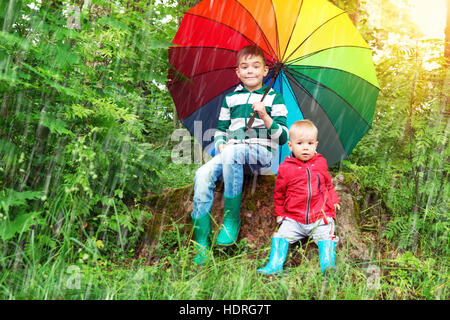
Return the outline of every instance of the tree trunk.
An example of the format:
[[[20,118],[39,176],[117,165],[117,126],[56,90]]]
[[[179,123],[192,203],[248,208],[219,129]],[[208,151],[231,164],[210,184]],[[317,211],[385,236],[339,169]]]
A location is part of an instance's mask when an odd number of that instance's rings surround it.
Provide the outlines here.
[[[201,1],[199,0],[179,0],[178,3],[179,3],[178,7],[180,10],[182,14],[199,3]]]
[[[448,109],[450,104],[450,96],[448,88],[450,87],[450,74],[449,70],[450,66],[450,0],[447,0],[447,12],[445,32],[445,42],[444,55],[445,59],[444,66],[444,72],[445,72],[442,89],[442,95],[443,95],[441,107],[441,114],[444,114],[447,118],[450,114]]]
[[[359,21],[359,15],[360,5],[360,1],[358,0],[354,0],[355,7],[353,13],[349,14],[350,18],[355,26],[357,26]]]
[[[446,59],[446,67],[448,68],[450,65],[450,0],[447,0],[447,14],[445,32],[445,48],[444,55]]]

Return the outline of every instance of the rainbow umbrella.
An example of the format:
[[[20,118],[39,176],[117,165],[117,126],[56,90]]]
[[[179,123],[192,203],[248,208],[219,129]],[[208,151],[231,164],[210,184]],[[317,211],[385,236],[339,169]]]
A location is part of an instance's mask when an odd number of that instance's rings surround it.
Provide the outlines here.
[[[175,68],[169,72],[168,87],[174,101],[179,118],[184,125],[207,150],[211,148],[213,138],[210,130],[216,127],[222,101],[225,95],[234,90],[240,82],[235,73],[237,52],[246,45],[255,44],[264,50],[270,70],[264,81],[269,84],[274,76],[273,87],[283,94],[288,111],[287,126],[300,119],[310,119],[319,127],[318,150],[331,165],[347,157],[358,142],[370,128],[379,89],[370,48],[344,11],[325,0],[220,0],[204,0],[186,13],[169,49],[169,62]],[[290,152],[285,144],[280,149],[272,171],[277,172],[277,166]]]

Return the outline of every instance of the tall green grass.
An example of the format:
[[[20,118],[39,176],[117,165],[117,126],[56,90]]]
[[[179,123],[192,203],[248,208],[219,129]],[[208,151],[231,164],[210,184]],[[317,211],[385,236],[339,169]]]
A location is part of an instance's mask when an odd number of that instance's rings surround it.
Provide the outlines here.
[[[193,243],[174,247],[172,251],[159,259],[156,263],[138,259],[125,259],[113,261],[92,252],[80,251],[79,256],[68,256],[63,253],[53,256],[44,263],[33,263],[33,255],[22,264],[4,270],[0,276],[0,299],[20,299],[81,300],[88,299],[113,300],[128,299],[135,300],[150,299],[179,300],[183,299],[208,300],[236,299],[241,300],[271,300],[350,299],[354,300],[365,299],[448,299],[448,261],[440,261],[429,258],[422,262],[410,253],[406,253],[393,260],[380,259],[372,261],[372,273],[368,272],[367,266],[349,261],[347,249],[341,248],[337,253],[337,269],[327,277],[321,274],[317,253],[313,244],[290,249],[290,255],[294,254],[301,258],[298,265],[287,263],[283,273],[275,276],[260,275],[256,270],[267,262],[270,249],[267,245],[263,250],[253,250],[244,240],[233,248],[214,248],[212,257],[205,266],[194,265],[191,260],[194,253]]]

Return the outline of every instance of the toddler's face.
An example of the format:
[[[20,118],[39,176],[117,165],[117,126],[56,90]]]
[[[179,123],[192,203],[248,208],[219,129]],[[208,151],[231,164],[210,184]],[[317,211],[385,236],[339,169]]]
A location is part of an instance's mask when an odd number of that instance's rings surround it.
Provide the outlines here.
[[[264,76],[266,76],[268,72],[268,68],[263,61],[262,57],[256,56],[245,56],[240,59],[237,69],[236,67],[236,73],[238,77],[243,83],[245,88],[251,91],[257,90],[262,87],[262,83]]]
[[[302,161],[307,161],[311,159],[315,154],[318,143],[317,138],[317,134],[312,130],[305,130],[307,129],[296,132],[290,134],[290,140],[288,141],[288,145],[290,150],[294,155],[298,159]]]

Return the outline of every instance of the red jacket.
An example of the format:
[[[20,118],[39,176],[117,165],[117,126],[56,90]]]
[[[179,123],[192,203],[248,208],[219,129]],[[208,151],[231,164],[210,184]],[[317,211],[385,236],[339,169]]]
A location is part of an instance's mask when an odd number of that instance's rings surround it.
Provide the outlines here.
[[[326,159],[317,153],[309,161],[304,162],[291,155],[279,166],[274,195],[275,216],[288,217],[303,224],[310,224],[324,217],[324,212],[327,217],[335,218],[335,211],[334,204],[341,204],[336,193],[329,174]]]

